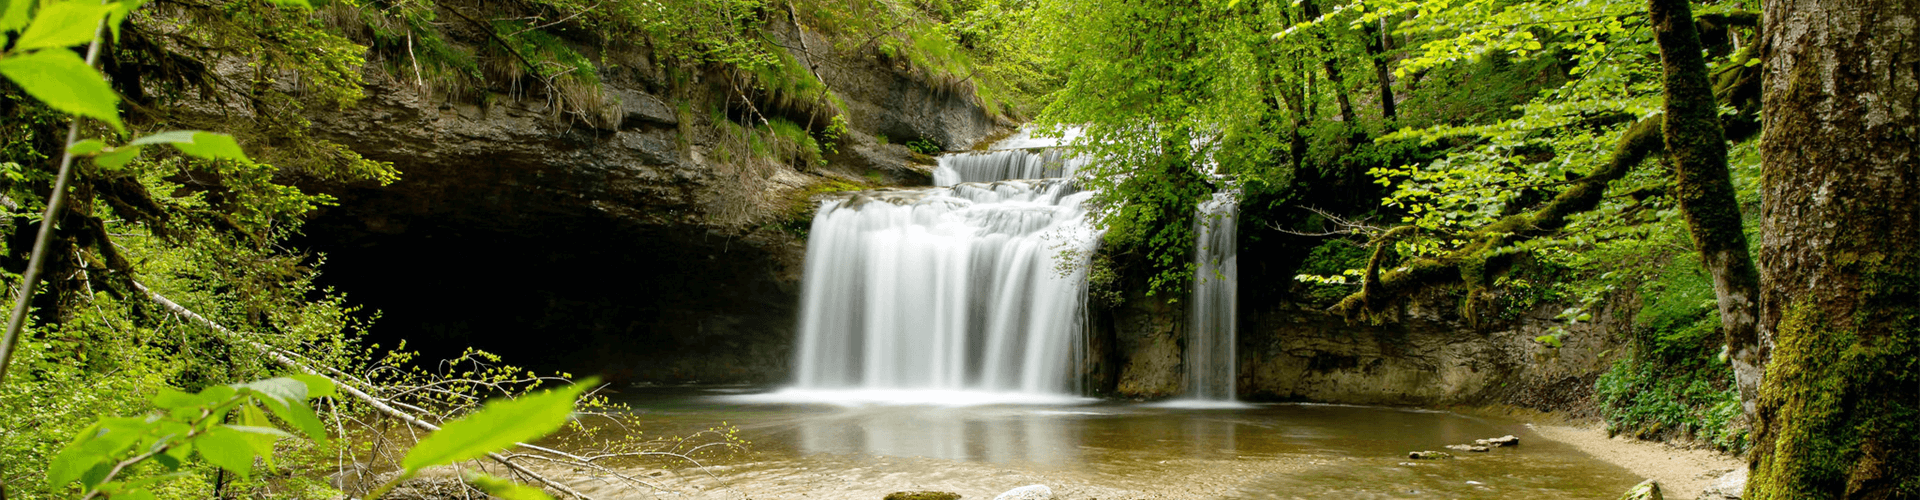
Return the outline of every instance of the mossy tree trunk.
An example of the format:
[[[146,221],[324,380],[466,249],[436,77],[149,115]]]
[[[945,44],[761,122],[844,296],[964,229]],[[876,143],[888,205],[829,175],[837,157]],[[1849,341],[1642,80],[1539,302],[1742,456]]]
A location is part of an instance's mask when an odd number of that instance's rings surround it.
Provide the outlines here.
[[[1912,0],[1765,0],[1762,47],[1764,58],[1763,206],[1759,332],[1776,343],[1760,394],[1747,499],[1920,499],[1920,252],[1920,74],[1920,3]]]
[[[1759,278],[1748,248],[1741,214],[1729,173],[1726,143],[1700,39],[1687,0],[1649,0],[1649,12],[1662,58],[1664,81],[1664,142],[1675,172],[1674,193],[1686,219],[1692,239],[1714,281],[1721,325],[1745,413],[1752,415],[1767,351],[1756,333]]]

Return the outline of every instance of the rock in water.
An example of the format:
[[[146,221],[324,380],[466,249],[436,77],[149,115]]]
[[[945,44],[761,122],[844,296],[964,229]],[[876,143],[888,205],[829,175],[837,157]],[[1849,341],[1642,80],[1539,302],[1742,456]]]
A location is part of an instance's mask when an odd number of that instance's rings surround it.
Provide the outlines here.
[[[1491,447],[1519,446],[1519,438],[1512,435],[1507,435],[1499,438],[1481,439],[1476,440],[1476,444]]]
[[[1655,480],[1649,479],[1628,490],[1624,495],[1620,497],[1620,500],[1664,500],[1659,483]]]
[[[888,494],[883,500],[957,500],[963,497],[960,494],[951,492],[933,491],[903,491]]]
[[[1013,489],[996,496],[993,500],[1052,500],[1055,498],[1049,487],[1042,485],[1030,485]]]
[[[1739,500],[1744,491],[1748,476],[1748,469],[1740,468],[1719,477],[1709,484],[1698,496],[1698,500]]]
[[[1409,459],[1416,459],[1431,460],[1438,459],[1449,459],[1454,458],[1452,454],[1436,451],[1416,451],[1408,453]]]
[[[1486,446],[1458,444],[1459,445],[1448,445],[1446,448],[1459,451],[1480,452],[1487,452],[1491,449]]]

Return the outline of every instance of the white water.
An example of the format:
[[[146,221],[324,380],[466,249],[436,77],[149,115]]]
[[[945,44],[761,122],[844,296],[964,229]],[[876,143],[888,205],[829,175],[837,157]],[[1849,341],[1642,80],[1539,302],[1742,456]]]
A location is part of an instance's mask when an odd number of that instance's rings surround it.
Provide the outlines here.
[[[976,391],[1002,394],[985,400],[1029,401],[1033,395],[1069,396],[1076,385],[1076,363],[1084,349],[1084,279],[1080,265],[1061,275],[1059,257],[1084,258],[1096,238],[1084,221],[1083,201],[1091,195],[1062,180],[1014,180],[988,183],[968,182],[928,189],[867,191],[824,202],[812,226],[803,292],[795,388],[770,397],[863,402],[889,391]],[[974,164],[1003,165],[1034,154],[1022,150],[964,156],[958,163],[963,170]]]
[[[1238,209],[1233,192],[1219,192],[1199,205],[1195,225],[1197,235],[1195,257],[1198,268],[1193,286],[1188,321],[1188,342],[1186,350],[1187,380],[1187,397],[1201,401],[1230,402],[1236,399],[1237,268],[1237,238],[1236,229]]]
[[[1000,150],[976,153],[960,153],[938,157],[938,165],[934,173],[934,183],[939,186],[950,186],[967,182],[991,182],[1014,179],[1033,179],[1070,178],[1085,164],[1085,160],[1074,156],[1065,150],[1057,149],[1021,150]]]

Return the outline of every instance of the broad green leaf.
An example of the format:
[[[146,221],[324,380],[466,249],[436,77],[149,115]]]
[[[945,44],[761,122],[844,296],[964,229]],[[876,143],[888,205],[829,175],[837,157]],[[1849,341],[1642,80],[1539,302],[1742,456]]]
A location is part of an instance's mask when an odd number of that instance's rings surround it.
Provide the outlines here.
[[[507,448],[517,442],[531,440],[556,430],[567,421],[573,410],[575,397],[598,382],[590,378],[570,386],[510,400],[491,400],[478,412],[450,423],[421,441],[403,459],[402,464],[408,471],[417,471],[425,468],[483,456],[487,453]]]
[[[27,26],[31,19],[28,14],[30,7],[34,4],[34,0],[0,0],[0,34],[16,31]]]
[[[74,155],[89,155],[100,151],[106,147],[105,142],[98,139],[89,139],[75,143],[68,148],[67,153]]]
[[[144,488],[136,488],[115,493],[111,498],[115,500],[157,500],[157,498],[151,491]]]
[[[317,398],[330,397],[335,396],[335,385],[334,381],[326,377],[306,374],[294,374],[287,377],[301,381],[307,385],[307,395],[309,399]]]
[[[128,143],[133,145],[170,144],[185,154],[206,159],[232,159],[242,161],[249,161],[235,140],[230,135],[196,131],[169,131],[140,138]]]
[[[87,471],[105,458],[100,455],[88,452],[76,446],[69,446],[57,454],[48,466],[46,481],[50,488],[57,489],[61,486],[79,479]]]
[[[504,500],[553,500],[544,491],[505,479],[477,472],[471,472],[466,477],[466,482],[480,489],[489,495]]]
[[[124,0],[109,5],[113,7],[108,16],[107,25],[111,33],[113,42],[118,43],[120,36],[120,28],[126,18],[132,12],[144,4],[147,0]]]
[[[278,402],[269,400],[264,402],[269,410],[286,422],[312,439],[324,443],[327,438],[325,426],[304,401],[294,401]]]
[[[259,380],[242,384],[236,384],[235,387],[249,389],[278,401],[304,401],[306,397],[306,385],[300,381],[284,377],[278,377],[269,379]]]
[[[62,112],[97,119],[107,123],[117,130],[123,130],[117,110],[119,98],[96,70],[89,66],[74,53],[65,49],[48,49],[21,56],[0,59],[0,74],[7,77],[33,97]]]
[[[141,146],[128,145],[116,148],[112,151],[95,156],[94,161],[97,166],[110,170],[117,170],[138,157],[141,151]]]
[[[13,51],[23,51],[46,48],[58,48],[86,44],[94,39],[102,19],[112,10],[113,6],[82,0],[51,3],[39,11],[33,21],[16,42]]]
[[[156,406],[166,409],[170,409],[197,406],[206,402],[206,400],[198,396],[162,387],[150,401]]]
[[[232,472],[239,476],[244,481],[248,476],[252,466],[254,455],[252,446],[243,433],[217,425],[195,438],[193,442],[200,456],[209,463]]]

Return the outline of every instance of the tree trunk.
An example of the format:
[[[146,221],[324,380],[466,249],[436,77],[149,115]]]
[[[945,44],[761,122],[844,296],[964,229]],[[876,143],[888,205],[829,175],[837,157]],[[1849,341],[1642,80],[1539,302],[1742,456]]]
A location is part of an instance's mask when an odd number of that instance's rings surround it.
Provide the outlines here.
[[[1357,116],[1353,108],[1341,74],[1339,65],[1331,46],[1332,40],[1323,35],[1319,37],[1323,45],[1322,50],[1324,55],[1321,59],[1322,66],[1328,77],[1328,83],[1332,86],[1344,124],[1351,129],[1355,129],[1359,126]],[[1306,17],[1309,21],[1320,17],[1321,13],[1316,3],[1311,0],[1306,0],[1301,3]]]
[[[1763,212],[1759,335],[1776,345],[1760,393],[1747,499],[1920,499],[1920,338],[1920,115],[1920,29],[1920,3],[1912,0],[1765,0],[1761,52],[1764,56]]]
[[[1379,21],[1380,25],[1377,29],[1373,24],[1366,25],[1364,32],[1368,40],[1367,47],[1368,53],[1373,64],[1379,89],[1380,101],[1384,120],[1390,121],[1395,120],[1397,115],[1396,104],[1392,88],[1390,65],[1386,51],[1390,48],[1386,44],[1391,32],[1386,27],[1387,20],[1383,18]]]
[[[1728,169],[1726,144],[1701,44],[1687,0],[1649,0],[1649,12],[1662,58],[1665,81],[1664,107],[1667,117],[1663,130],[1666,149],[1675,166],[1675,194],[1704,265],[1713,278],[1722,330],[1745,414],[1752,416],[1767,352],[1756,332],[1759,279],[1749,252],[1740,211]]]

